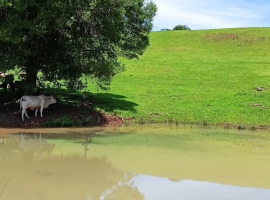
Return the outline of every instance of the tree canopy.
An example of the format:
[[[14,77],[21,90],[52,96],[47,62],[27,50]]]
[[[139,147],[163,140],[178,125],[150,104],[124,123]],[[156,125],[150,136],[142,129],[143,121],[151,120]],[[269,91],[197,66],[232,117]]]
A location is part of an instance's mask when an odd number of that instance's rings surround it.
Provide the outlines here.
[[[192,30],[186,25],[178,25],[174,27],[173,30]]]
[[[74,87],[80,83],[79,78],[83,75],[89,76],[99,87],[104,89],[108,87],[114,75],[123,71],[124,67],[119,61],[119,57],[129,58],[127,59],[137,58],[142,55],[149,44],[149,34],[153,26],[152,22],[157,10],[156,5],[150,0],[68,0],[0,0],[0,70],[4,71],[19,66],[27,73],[26,81],[30,84],[36,84],[38,71],[42,72],[45,80],[54,81],[61,79],[66,80],[67,85]]]

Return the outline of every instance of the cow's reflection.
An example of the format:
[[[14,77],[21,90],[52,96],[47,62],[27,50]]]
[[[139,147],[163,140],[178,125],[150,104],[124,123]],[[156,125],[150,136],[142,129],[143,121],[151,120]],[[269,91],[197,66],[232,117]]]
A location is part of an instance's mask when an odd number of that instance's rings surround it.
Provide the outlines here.
[[[42,139],[41,133],[36,133],[32,135],[28,135],[23,133],[21,133],[19,137],[19,141],[18,150],[21,155],[22,155],[23,159],[31,159],[38,158],[43,155],[50,155],[51,151],[55,148],[55,145],[54,144],[50,144],[44,139]]]
[[[88,137],[79,143],[66,140],[64,143],[66,147],[61,149],[60,154],[55,151],[59,151],[58,146],[50,143],[60,144],[59,141],[43,139],[40,133],[33,134],[25,133],[20,133],[19,135],[8,138],[1,138],[0,149],[0,153],[1,173],[5,175],[4,181],[12,179],[12,184],[8,184],[7,188],[2,195],[3,199],[40,199],[38,200],[47,199],[104,199],[124,199],[122,198],[140,200],[144,198],[137,189],[130,185],[130,181],[134,176],[134,174],[115,168],[106,157],[92,157],[86,154],[89,152],[92,139]],[[73,148],[75,146],[84,150],[84,154],[77,154],[72,152],[69,147]],[[28,184],[22,184],[26,179]],[[11,159],[12,153],[15,157]]]

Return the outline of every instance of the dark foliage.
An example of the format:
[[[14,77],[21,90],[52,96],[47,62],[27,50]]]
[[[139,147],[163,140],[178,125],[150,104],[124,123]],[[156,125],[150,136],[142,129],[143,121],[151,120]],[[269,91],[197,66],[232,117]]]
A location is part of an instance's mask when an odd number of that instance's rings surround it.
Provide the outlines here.
[[[119,61],[119,57],[124,57],[129,59],[136,58],[142,55],[149,43],[149,39],[148,35],[152,28],[152,21],[157,9],[155,4],[151,1],[139,0],[74,0],[70,1],[64,0],[1,0],[0,5],[0,71],[4,71],[19,66],[27,73],[27,83],[35,85],[37,81],[37,72],[42,71],[45,80],[53,81],[64,79],[69,88],[81,87],[79,79],[83,74],[89,76],[100,88],[104,89],[108,87],[114,75],[123,71],[124,67]]]
[[[191,30],[188,26],[184,25],[178,25],[174,27],[173,30]]]

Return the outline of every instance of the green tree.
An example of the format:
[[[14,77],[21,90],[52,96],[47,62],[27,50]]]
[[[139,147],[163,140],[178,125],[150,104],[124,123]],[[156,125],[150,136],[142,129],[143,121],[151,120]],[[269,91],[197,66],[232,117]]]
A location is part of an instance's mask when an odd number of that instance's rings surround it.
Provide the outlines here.
[[[173,30],[191,30],[188,26],[184,25],[178,25],[174,27]]]
[[[152,28],[152,22],[157,10],[156,6],[152,1],[144,0],[74,0],[70,1],[66,0],[0,0],[0,70],[8,70],[14,68],[15,65],[20,66],[27,74],[26,82],[29,84],[35,85],[37,81],[37,72],[42,72],[45,80],[54,81],[61,79],[66,80],[66,85],[73,88],[80,85],[79,77],[86,75],[103,90],[109,86],[114,75],[123,71],[124,67],[119,61],[119,57],[129,58],[127,59],[137,58],[142,55],[149,44],[149,34]]]

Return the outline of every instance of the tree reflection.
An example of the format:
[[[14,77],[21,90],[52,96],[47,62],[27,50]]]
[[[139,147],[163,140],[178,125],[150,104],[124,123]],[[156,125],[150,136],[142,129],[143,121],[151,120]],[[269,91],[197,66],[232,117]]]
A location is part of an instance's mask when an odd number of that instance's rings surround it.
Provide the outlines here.
[[[19,141],[14,138],[12,138],[0,136],[0,159],[2,162],[8,160],[12,160],[16,155],[15,156],[14,152],[18,147],[19,143]]]
[[[137,199],[141,200],[143,197],[136,188],[132,187],[129,183],[134,174],[117,169],[104,157],[98,157],[86,158],[86,151],[90,149],[89,147],[91,140],[88,139],[79,146],[84,149],[85,155],[71,154],[67,156],[59,155],[58,156],[50,154],[56,146],[41,138],[41,134],[35,134],[30,136],[23,134],[18,135],[20,136],[7,138],[5,143],[0,143],[0,173],[6,175],[0,178],[5,178],[10,180],[2,196],[5,199],[31,199],[84,199],[94,200],[99,199],[109,190],[113,188],[112,192],[107,195],[105,199]]]

